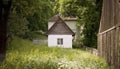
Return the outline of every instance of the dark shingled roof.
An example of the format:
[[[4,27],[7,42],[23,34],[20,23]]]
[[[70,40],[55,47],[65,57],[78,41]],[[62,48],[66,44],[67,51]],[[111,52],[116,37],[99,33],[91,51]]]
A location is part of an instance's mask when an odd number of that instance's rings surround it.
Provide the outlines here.
[[[62,19],[61,17],[57,15],[57,19],[58,18],[54,25],[48,30],[47,35],[52,34],[65,35],[63,34],[70,35],[75,35],[75,34],[66,24]]]

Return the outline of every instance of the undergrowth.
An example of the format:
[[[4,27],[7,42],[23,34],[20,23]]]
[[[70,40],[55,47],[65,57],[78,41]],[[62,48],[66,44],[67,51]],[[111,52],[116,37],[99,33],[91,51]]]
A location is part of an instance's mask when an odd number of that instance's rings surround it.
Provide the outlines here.
[[[103,59],[99,58],[98,57],[91,54],[83,50],[77,49],[64,49],[56,47],[52,48],[48,48],[47,45],[48,44],[44,44],[36,45],[31,42],[32,41],[26,40],[25,40],[15,37],[14,39],[8,47],[6,58],[3,63],[0,64],[0,69],[111,69]]]

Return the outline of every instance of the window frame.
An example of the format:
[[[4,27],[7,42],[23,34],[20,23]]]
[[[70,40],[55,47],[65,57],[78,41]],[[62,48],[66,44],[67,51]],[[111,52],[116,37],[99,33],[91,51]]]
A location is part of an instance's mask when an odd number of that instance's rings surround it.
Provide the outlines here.
[[[63,45],[63,38],[57,38],[57,45]]]

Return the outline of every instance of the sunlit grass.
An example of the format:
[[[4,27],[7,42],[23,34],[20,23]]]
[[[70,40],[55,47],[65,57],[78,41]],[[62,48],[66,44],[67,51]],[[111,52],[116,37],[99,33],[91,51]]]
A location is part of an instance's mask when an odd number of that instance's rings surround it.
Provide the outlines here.
[[[110,69],[110,68],[103,59],[99,58],[98,57],[91,54],[83,50],[77,49],[64,49],[56,47],[52,48],[49,48],[46,46],[47,44],[36,45],[32,43],[28,40],[24,40],[16,37],[9,46],[8,49],[6,57],[7,57],[3,63],[1,64],[0,65],[0,69]]]

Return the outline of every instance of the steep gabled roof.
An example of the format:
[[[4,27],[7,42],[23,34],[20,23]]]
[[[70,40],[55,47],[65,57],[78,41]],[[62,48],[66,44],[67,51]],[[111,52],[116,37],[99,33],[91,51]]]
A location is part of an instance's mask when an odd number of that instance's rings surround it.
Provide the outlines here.
[[[50,35],[48,34],[52,34],[65,35],[63,34],[70,35],[75,35],[75,34],[67,25],[62,19],[59,15],[58,18],[58,19],[52,27],[48,30],[47,34]]]

